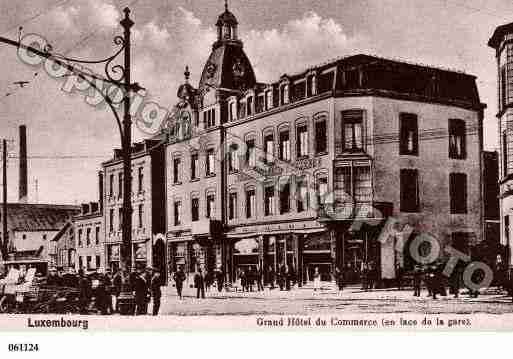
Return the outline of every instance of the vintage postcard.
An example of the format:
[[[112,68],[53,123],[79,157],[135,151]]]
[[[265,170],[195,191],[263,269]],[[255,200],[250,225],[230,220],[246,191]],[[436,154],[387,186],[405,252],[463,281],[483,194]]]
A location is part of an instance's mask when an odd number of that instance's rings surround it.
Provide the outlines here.
[[[513,10],[510,1],[416,1],[390,0],[256,1],[78,0],[4,1],[0,1],[0,126],[2,190],[0,208],[0,331],[55,332],[117,331],[264,330],[375,331],[379,330],[456,331],[513,329],[512,232],[510,222],[513,211]],[[10,352],[37,351],[33,344],[11,344]]]

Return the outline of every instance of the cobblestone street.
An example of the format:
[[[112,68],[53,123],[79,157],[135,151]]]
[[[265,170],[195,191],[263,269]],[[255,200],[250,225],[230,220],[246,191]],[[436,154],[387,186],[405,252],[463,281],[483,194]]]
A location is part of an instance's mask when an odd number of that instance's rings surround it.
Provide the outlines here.
[[[184,297],[181,301],[177,298],[175,288],[171,286],[164,288],[160,314],[189,316],[196,315],[224,315],[287,314],[338,313],[394,313],[441,314],[445,313],[464,314],[479,313],[500,314],[513,312],[513,305],[511,298],[492,289],[485,291],[477,298],[470,298],[464,290],[458,299],[450,295],[446,297],[439,297],[435,300],[427,297],[427,290],[422,291],[421,297],[414,297],[411,290],[381,289],[370,292],[363,291],[358,287],[354,286],[346,288],[340,293],[327,284],[321,291],[315,292],[312,287],[295,288],[288,292],[277,289],[251,293],[236,291],[220,293],[213,289],[206,293],[206,299],[195,299],[195,288],[184,288]]]

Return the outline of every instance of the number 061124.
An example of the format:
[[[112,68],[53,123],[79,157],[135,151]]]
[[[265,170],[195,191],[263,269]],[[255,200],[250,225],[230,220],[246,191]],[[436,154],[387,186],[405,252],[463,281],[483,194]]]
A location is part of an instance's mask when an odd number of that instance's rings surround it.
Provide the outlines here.
[[[37,344],[24,343],[20,343],[18,344],[8,344],[8,351],[11,352],[35,352],[39,351],[39,345]]]

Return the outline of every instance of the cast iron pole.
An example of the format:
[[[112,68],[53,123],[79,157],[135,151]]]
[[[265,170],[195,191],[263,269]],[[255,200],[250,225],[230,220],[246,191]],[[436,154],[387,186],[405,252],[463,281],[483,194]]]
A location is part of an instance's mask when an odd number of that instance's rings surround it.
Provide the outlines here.
[[[122,244],[120,253],[121,259],[122,269],[130,271],[132,264],[132,241],[131,243],[132,227],[131,180],[131,126],[132,122],[130,112],[131,73],[130,52],[130,30],[134,23],[129,17],[130,12],[129,8],[124,8],[125,17],[120,23],[124,30],[124,38],[125,42],[124,55],[124,78],[125,90],[123,102],[124,107],[123,130],[122,150],[123,154],[123,205],[122,216],[123,220],[122,227]]]

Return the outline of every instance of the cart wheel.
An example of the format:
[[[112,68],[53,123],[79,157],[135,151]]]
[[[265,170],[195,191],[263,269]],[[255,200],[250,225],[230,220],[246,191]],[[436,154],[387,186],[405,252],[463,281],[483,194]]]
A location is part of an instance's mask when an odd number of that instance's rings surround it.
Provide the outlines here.
[[[9,301],[8,297],[5,295],[1,298],[0,299],[0,313],[8,313],[12,307],[12,305]]]

